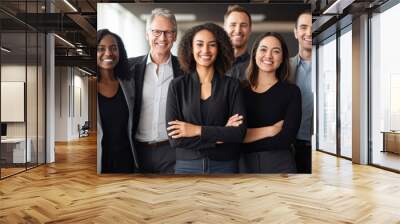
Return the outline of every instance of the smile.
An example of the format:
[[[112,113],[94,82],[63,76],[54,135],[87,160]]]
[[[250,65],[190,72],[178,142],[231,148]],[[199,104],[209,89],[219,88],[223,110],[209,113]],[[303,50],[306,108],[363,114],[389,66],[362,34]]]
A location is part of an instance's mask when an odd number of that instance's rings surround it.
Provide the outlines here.
[[[109,63],[115,61],[112,59],[103,59],[103,62],[105,62]]]
[[[273,62],[268,60],[263,60],[262,63],[269,65],[273,64]]]

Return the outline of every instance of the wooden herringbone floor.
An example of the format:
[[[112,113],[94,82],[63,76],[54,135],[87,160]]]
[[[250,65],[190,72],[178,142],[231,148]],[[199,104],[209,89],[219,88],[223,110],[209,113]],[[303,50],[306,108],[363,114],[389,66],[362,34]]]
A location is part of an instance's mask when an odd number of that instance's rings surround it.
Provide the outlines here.
[[[56,144],[56,163],[40,167],[0,181],[0,223],[225,223],[385,223],[400,223],[400,175],[372,167],[355,165],[348,161],[318,152],[313,153],[313,174],[284,176],[276,175],[257,175],[197,177],[167,177],[124,175],[97,175],[95,166],[96,158],[95,139],[92,137],[67,144]]]

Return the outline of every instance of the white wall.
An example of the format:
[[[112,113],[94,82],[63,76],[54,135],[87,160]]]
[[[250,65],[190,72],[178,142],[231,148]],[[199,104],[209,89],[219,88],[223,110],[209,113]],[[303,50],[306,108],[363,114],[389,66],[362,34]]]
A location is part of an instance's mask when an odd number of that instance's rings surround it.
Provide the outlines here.
[[[56,128],[55,137],[55,141],[67,141],[79,138],[78,137],[78,124],[83,125],[84,122],[88,120],[88,78],[83,76],[81,72],[75,68],[69,67],[56,67],[55,100],[55,124]]]
[[[145,30],[146,22],[142,20],[121,5],[117,3],[97,3],[97,30],[106,28],[115,33],[119,35],[122,39],[124,43],[127,53],[128,57],[133,57],[143,55],[149,53],[149,45],[146,39],[146,34]],[[178,45],[179,41],[183,34],[179,29],[177,35],[177,40],[174,44],[171,50],[173,55],[177,55]],[[150,10],[148,13],[151,14]]]
[[[128,57],[132,57],[147,54],[148,50],[149,50],[147,42],[145,38],[145,22],[141,20],[119,4],[117,3],[97,3],[97,30],[106,28],[115,33],[119,35],[122,39],[124,43],[127,53]]]
[[[34,68],[31,66],[25,67],[25,63],[24,65],[14,64],[6,64],[1,66],[1,80],[4,81],[11,81],[26,82],[25,78],[26,74],[26,69],[28,69],[28,72]],[[25,123],[27,122],[7,122],[7,136],[10,137],[25,137]],[[36,92],[34,93],[29,93],[28,91],[27,95],[28,97],[32,96],[36,96]],[[1,108],[1,110],[7,110],[7,108]]]

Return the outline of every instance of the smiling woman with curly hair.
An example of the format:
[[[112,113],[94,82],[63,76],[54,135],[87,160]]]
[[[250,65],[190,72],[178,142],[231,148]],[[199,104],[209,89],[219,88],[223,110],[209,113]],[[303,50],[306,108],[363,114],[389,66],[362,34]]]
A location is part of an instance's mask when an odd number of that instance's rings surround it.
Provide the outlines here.
[[[192,42],[194,37],[198,32],[202,30],[206,30],[213,34],[214,36],[219,38],[215,38],[215,42],[218,46],[216,59],[213,65],[214,68],[218,74],[223,75],[231,68],[234,57],[233,48],[231,44],[230,40],[225,31],[218,26],[212,23],[206,23],[206,24],[194,27],[188,31],[182,38],[178,50],[178,56],[179,62],[183,71],[187,73],[191,73],[196,71],[196,62],[193,56],[193,49],[194,47]]]
[[[176,151],[176,162],[175,173],[181,174],[186,173],[237,173],[237,163],[239,155],[240,145],[245,135],[246,130],[243,103],[238,80],[225,76],[226,71],[230,69],[233,59],[233,48],[225,31],[217,25],[208,23],[191,28],[182,38],[178,51],[178,57],[182,69],[187,75],[174,79],[169,86],[166,117],[168,125],[167,129],[171,145]]]

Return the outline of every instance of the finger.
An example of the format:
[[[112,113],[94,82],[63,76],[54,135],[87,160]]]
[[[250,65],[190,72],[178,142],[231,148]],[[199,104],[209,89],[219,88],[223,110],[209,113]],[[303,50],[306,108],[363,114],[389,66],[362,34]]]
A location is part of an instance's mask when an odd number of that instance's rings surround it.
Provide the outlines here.
[[[167,134],[170,136],[178,135],[180,132],[180,130],[175,130],[170,132]]]
[[[174,139],[184,137],[180,132],[179,134],[173,135],[170,137]]]
[[[228,120],[230,120],[238,116],[238,114],[235,114],[230,117],[229,118]]]
[[[238,121],[233,123],[232,122],[232,126],[237,127],[241,125],[242,123],[242,121]]]
[[[238,116],[235,117],[231,117],[228,121],[228,122],[232,122],[243,119]]]
[[[180,129],[181,126],[179,125],[172,125],[168,127],[167,126],[167,130],[171,130]]]
[[[170,125],[174,125],[180,124],[184,123],[178,120],[174,120],[176,121],[171,121],[167,123]]]
[[[243,116],[239,116],[235,118],[235,121],[239,121],[243,120]]]
[[[243,119],[236,118],[236,119],[230,121],[229,123],[232,124],[239,122],[242,122]]]

